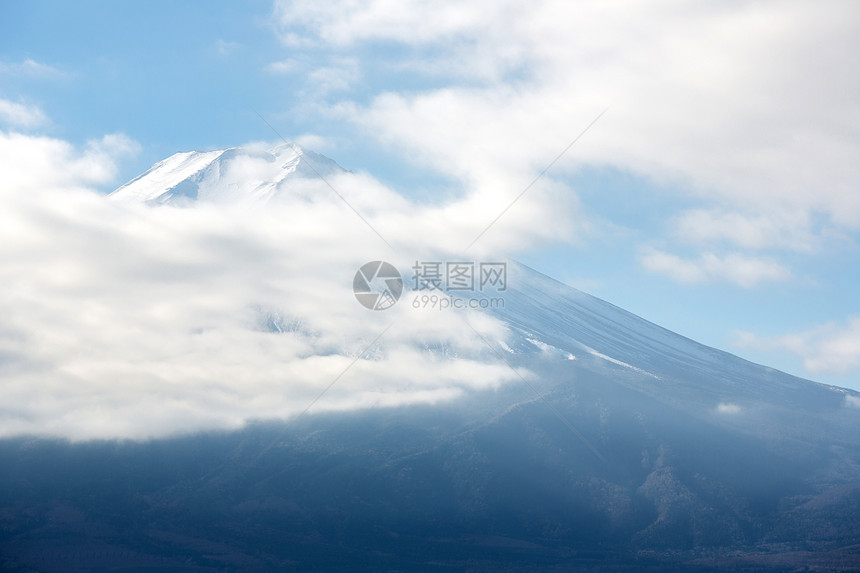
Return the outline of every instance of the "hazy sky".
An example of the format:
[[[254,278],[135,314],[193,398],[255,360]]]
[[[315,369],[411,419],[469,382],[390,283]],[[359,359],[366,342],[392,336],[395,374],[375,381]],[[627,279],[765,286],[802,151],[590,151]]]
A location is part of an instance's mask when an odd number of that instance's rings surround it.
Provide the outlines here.
[[[860,5],[856,2],[726,1],[492,2],[373,0],[365,2],[0,2],[0,201],[5,212],[0,265],[4,277],[59,275],[75,266],[74,236],[90,237],[76,248],[88,250],[121,234],[137,250],[153,229],[104,228],[102,208],[84,190],[110,191],[177,151],[207,150],[278,139],[256,114],[261,114],[286,137],[333,158],[363,181],[354,186],[388,205],[387,230],[403,240],[409,212],[452,231],[440,238],[429,224],[408,229],[447,246],[482,229],[603,110],[605,114],[487,234],[487,243],[546,273],[691,338],[804,377],[860,389],[860,66]],[[36,364],[39,359],[6,323],[3,353]],[[93,223],[85,231],[65,232],[39,209],[54,201],[53,215]],[[128,288],[116,267],[81,262],[77,262],[119,289]],[[219,215],[200,216],[198,231],[215,234]],[[36,320],[5,296],[3,314]],[[58,310],[72,293],[56,290]],[[225,236],[252,231],[239,222]],[[57,249],[33,244],[64,240]],[[174,240],[197,241],[179,233]]]

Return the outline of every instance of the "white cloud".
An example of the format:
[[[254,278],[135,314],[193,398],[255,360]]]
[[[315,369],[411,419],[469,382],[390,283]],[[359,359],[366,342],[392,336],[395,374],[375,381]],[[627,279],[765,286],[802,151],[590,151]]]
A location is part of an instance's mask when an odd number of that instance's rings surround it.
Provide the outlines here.
[[[2,163],[0,198],[14,193],[39,192],[47,188],[78,188],[109,183],[116,177],[116,160],[125,155],[135,153],[138,145],[124,134],[114,134],[89,142],[82,152],[65,141],[47,137],[37,137],[11,132],[0,132],[0,156]]]
[[[325,65],[310,67],[308,63],[292,58],[271,62],[265,66],[264,70],[274,75],[295,74],[300,75],[303,79],[305,92],[315,97],[333,92],[341,92],[351,88],[361,77],[361,70],[357,60],[352,57],[335,57],[328,59]]]
[[[704,253],[697,259],[684,259],[675,255],[654,249],[645,249],[640,257],[641,263],[648,271],[664,275],[682,283],[698,283],[727,281],[748,288],[756,286],[762,282],[787,280],[792,275],[788,269],[776,262],[734,253],[722,256],[711,253]]]
[[[269,73],[280,74],[291,73],[295,71],[299,68],[299,63],[292,59],[287,59],[269,63],[265,68]]]
[[[801,357],[805,368],[812,373],[820,372],[838,374],[843,374],[860,369],[860,317],[855,317],[848,320],[846,324],[829,323],[803,332],[777,337],[763,337],[747,332],[736,332],[735,344],[740,347],[757,349],[763,351],[787,350]]]
[[[742,409],[739,405],[731,403],[719,403],[716,409],[717,413],[727,415],[736,415],[742,412]]]
[[[812,252],[819,240],[811,230],[812,222],[809,214],[801,211],[791,213],[775,211],[757,214],[749,214],[719,210],[693,209],[685,212],[678,218],[676,233],[679,238],[685,242],[700,243],[725,242],[742,248],[761,249],[781,248],[805,252]]]
[[[488,6],[479,2],[461,3],[436,1],[425,3],[414,1],[391,2],[385,0],[373,2],[314,2],[307,0],[275,3],[275,17],[288,28],[298,24],[308,27],[324,41],[339,45],[349,45],[358,41],[384,38],[412,45],[430,43],[464,34],[468,34],[487,25],[488,20],[492,21],[499,10],[487,10]]]
[[[17,103],[0,98],[0,124],[6,124],[13,127],[22,128],[29,128],[38,127],[45,124],[48,120],[45,114],[36,106]]]
[[[218,39],[216,43],[216,49],[220,55],[228,55],[236,51],[236,50],[242,46],[239,42],[223,40],[224,39]]]
[[[46,64],[40,63],[28,58],[21,62],[0,62],[0,74],[7,74],[20,75],[38,78],[55,78],[64,75],[62,71],[52,66]]]
[[[438,0],[432,2],[375,0],[367,2],[294,0],[276,2],[275,14],[292,43],[315,43],[342,55],[352,53],[357,46],[383,46],[393,69],[430,74],[432,87],[417,91],[379,94],[369,105],[341,105],[337,109],[392,146],[419,161],[475,179],[536,172],[608,103],[611,111],[562,163],[607,165],[680,186],[704,201],[732,205],[756,220],[774,207],[802,218],[820,211],[837,224],[860,229],[860,196],[855,192],[860,173],[860,116],[856,103],[860,90],[858,75],[847,73],[860,46],[860,5],[850,0],[836,1],[825,11],[812,4],[797,2],[702,2],[691,4],[675,0],[602,2],[506,2]],[[787,236],[783,222],[773,221],[773,228],[739,238],[750,246],[789,242],[789,248],[805,248],[806,236]],[[742,220],[732,222],[748,229]]]
[[[347,90],[361,77],[358,64],[356,60],[348,58],[344,58],[333,62],[328,66],[316,68],[308,74],[306,79],[308,83],[314,91],[325,94],[330,92]]]
[[[860,408],[860,397],[847,394],[845,396],[845,402],[847,406],[856,408]]]
[[[309,181],[276,204],[201,205],[191,208],[127,206],[85,189],[89,183],[106,181],[114,171],[114,156],[135,146],[122,136],[110,136],[81,149],[55,139],[3,134],[0,143],[0,307],[4,319],[0,329],[0,437],[29,433],[72,438],[142,438],[215,428],[235,428],[252,419],[287,418],[297,414],[389,325],[394,325],[313,408],[317,411],[389,406],[406,403],[431,403],[518,379],[453,313],[414,310],[407,300],[385,312],[366,311],[354,298],[351,288],[355,269],[367,261],[384,257],[404,271],[418,258],[430,261],[449,245],[462,246],[473,230],[451,225],[452,233],[440,235],[456,205],[422,208],[403,199],[364,174],[333,177],[329,181],[399,249],[393,254],[320,180]],[[266,178],[272,163],[241,155],[223,166],[223,180]],[[498,321],[477,314],[469,319],[491,340],[503,340],[507,333]],[[261,327],[268,320],[277,321],[284,333],[270,333]]]

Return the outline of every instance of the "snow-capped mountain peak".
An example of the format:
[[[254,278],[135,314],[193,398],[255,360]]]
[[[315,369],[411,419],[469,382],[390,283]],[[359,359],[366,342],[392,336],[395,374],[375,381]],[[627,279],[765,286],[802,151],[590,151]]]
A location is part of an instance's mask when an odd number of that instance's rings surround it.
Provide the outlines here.
[[[266,200],[276,195],[293,181],[323,177],[346,171],[335,162],[324,156],[302,148],[295,143],[284,143],[268,150],[239,147],[210,151],[181,152],[155,164],[147,171],[110,194],[110,198],[118,201],[181,205],[199,201],[233,201],[253,198]]]

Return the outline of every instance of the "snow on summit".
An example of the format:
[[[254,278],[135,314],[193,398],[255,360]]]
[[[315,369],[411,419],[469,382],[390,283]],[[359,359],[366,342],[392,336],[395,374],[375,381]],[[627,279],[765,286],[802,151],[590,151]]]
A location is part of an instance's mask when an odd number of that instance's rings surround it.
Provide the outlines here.
[[[140,202],[181,205],[197,201],[231,201],[251,198],[268,199],[274,196],[292,180],[312,178],[345,172],[336,162],[322,155],[303,149],[296,144],[286,143],[269,150],[237,147],[205,152],[197,151],[181,152],[157,163],[144,173],[110,194],[111,199],[124,202]]]

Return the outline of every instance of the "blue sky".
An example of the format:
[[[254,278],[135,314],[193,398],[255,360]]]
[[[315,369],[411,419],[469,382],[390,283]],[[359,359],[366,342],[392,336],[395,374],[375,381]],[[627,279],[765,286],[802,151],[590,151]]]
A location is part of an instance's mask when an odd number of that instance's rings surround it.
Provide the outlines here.
[[[646,3],[386,2],[379,0],[360,4],[329,2],[3,2],[0,11],[0,131],[64,141],[80,151],[109,134],[123,134],[125,143],[110,152],[111,176],[90,179],[91,185],[108,192],[172,153],[278,139],[255,114],[261,113],[284,135],[335,159],[347,169],[366,172],[398,192],[429,204],[475,192],[491,194],[485,211],[472,213],[477,233],[602,110],[609,110],[541,182],[568,198],[557,207],[530,205],[549,195],[527,194],[490,233],[507,233],[507,224],[542,226],[542,217],[562,217],[572,230],[568,236],[542,237],[515,256],[541,271],[696,340],[803,377],[860,389],[860,244],[860,75],[853,60],[860,47],[860,10],[855,2],[831,2],[825,8],[791,2],[686,4],[666,1]]]

